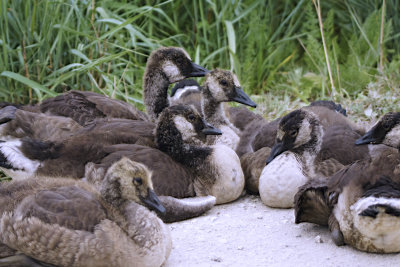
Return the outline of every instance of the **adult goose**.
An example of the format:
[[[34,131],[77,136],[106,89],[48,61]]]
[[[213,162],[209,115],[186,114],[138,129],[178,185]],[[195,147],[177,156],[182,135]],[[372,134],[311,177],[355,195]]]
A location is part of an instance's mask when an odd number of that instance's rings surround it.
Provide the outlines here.
[[[70,91],[65,94],[43,101],[40,105],[40,111],[47,114],[70,117],[83,126],[91,123],[94,119],[105,117],[121,118],[137,120],[148,120],[148,115],[154,122],[162,110],[169,105],[167,95],[168,88],[170,84],[181,80],[188,77],[200,77],[205,75],[208,71],[204,68],[192,62],[188,54],[184,49],[176,47],[162,47],[152,52],[147,61],[145,73],[143,79],[144,102],[148,113],[147,115],[128,103],[110,98],[93,92],[79,91]]]
[[[159,195],[170,196],[180,198],[211,195],[216,197],[216,203],[224,203],[232,201],[238,198],[242,192],[244,185],[244,178],[239,159],[234,151],[224,145],[208,146],[203,145],[208,134],[221,134],[221,132],[205,122],[199,113],[189,106],[178,105],[167,108],[163,111],[158,121],[155,133],[155,138],[157,149],[151,147],[129,144],[107,145],[75,136],[70,138],[62,143],[52,142],[45,142],[29,139],[14,140],[0,143],[0,165],[11,177],[23,179],[35,176],[62,177],[83,178],[85,174],[85,166],[91,161],[97,168],[92,168],[94,173],[98,169],[106,170],[112,163],[125,156],[144,164],[152,171],[155,192]]]
[[[348,164],[360,159],[369,157],[369,152],[367,147],[355,147],[354,142],[361,136],[353,124],[343,116],[323,106],[313,106],[306,108],[296,110],[283,117],[280,121],[275,145],[272,148],[269,156],[267,160],[267,164],[263,169],[259,181],[259,192],[262,200],[267,206],[286,208],[293,207],[293,198],[299,186],[303,185],[306,181],[314,177],[328,177]]]
[[[168,228],[149,208],[161,213],[165,211],[153,190],[149,171],[144,165],[122,157],[110,167],[104,175],[99,188],[82,181],[64,178],[55,179],[39,178],[3,183],[0,189],[0,256],[0,266],[33,266],[50,266],[160,266],[168,259],[172,246],[170,232]]]

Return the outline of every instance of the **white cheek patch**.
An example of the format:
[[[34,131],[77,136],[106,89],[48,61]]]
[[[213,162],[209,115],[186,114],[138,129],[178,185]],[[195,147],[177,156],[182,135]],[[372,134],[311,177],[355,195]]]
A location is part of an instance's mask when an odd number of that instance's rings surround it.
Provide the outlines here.
[[[168,78],[170,82],[171,83],[179,81],[185,78],[181,73],[177,66],[173,63],[170,61],[166,61],[163,65],[162,67],[164,72]]]
[[[383,139],[383,144],[385,144],[389,146],[394,147],[396,148],[400,146],[400,125],[397,125],[389,131],[385,137],[384,141]]]
[[[1,143],[0,144],[0,151],[4,156],[13,168],[16,169],[20,170],[33,174],[41,164],[37,161],[31,160],[24,156],[22,152],[20,151],[21,141],[17,140],[13,140],[15,141],[9,141]]]
[[[199,88],[196,86],[186,86],[182,88],[177,90],[172,98],[172,99],[177,100],[187,91],[190,90],[195,91],[199,91]]]
[[[300,129],[299,128],[298,134],[294,143],[295,147],[297,147],[304,144],[308,142],[311,138],[312,127],[308,120],[305,118],[302,122]]]
[[[233,76],[234,84],[236,87],[241,87],[241,86],[237,77],[235,74],[231,75]]]
[[[174,121],[175,125],[180,133],[182,134],[182,137],[184,141],[188,141],[189,140],[197,135],[195,130],[192,124],[185,119],[185,118],[181,116],[178,116],[174,118]]]
[[[277,139],[282,140],[284,136],[284,131],[283,131],[280,129],[278,129],[277,133],[277,137],[276,135]]]
[[[209,90],[211,93],[214,99],[217,100],[221,101],[225,100],[226,97],[225,94],[220,86],[219,82],[213,77],[208,77],[206,82]]]

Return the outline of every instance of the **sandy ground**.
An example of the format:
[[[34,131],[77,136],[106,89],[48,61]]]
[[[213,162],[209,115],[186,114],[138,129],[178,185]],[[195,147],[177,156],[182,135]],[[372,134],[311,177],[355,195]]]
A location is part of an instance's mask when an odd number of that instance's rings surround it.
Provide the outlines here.
[[[294,209],[273,209],[263,205],[259,197],[246,195],[233,203],[217,206],[204,215],[190,220],[169,224],[173,241],[173,249],[165,267],[186,266],[369,266],[400,266],[400,254],[376,254],[361,252],[348,246],[338,247],[332,241],[327,228],[307,223],[294,225]]]

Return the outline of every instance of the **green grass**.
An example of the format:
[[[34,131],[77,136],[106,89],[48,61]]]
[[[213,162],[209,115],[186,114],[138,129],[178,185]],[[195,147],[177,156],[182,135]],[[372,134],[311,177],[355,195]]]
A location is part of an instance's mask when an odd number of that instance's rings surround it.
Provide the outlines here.
[[[142,105],[142,77],[147,57],[151,51],[160,46],[180,46],[185,48],[196,62],[210,68],[231,69],[236,73],[247,92],[258,95],[285,96],[287,100],[307,103],[315,99],[355,99],[368,95],[368,84],[378,84],[381,91],[386,92],[398,90],[399,85],[400,47],[400,0],[386,0],[383,32],[383,44],[379,42],[381,31],[382,1],[362,0],[321,1],[321,10],[326,44],[336,95],[332,96],[328,70],[323,48],[317,13],[312,1],[307,0],[257,1],[243,0],[223,1],[209,0],[189,1],[179,0],[129,1],[103,0],[69,1],[43,0],[1,0],[0,5],[0,100],[25,103],[41,101],[45,98],[72,89],[94,91]],[[383,57],[383,71],[379,70],[381,53]]]

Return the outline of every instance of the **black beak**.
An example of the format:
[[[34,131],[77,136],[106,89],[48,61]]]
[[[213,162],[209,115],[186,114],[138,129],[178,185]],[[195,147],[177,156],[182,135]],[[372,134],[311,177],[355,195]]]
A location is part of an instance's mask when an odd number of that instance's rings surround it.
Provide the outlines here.
[[[374,129],[372,129],[369,131],[363,136],[355,141],[355,145],[361,145],[366,144],[375,143],[375,144],[379,142],[378,138],[374,137]]]
[[[5,107],[1,109],[0,110],[0,124],[2,124],[14,119],[16,115],[15,114],[17,110],[17,107],[10,105]]]
[[[281,143],[277,143],[273,146],[269,156],[266,161],[266,164],[268,164],[276,157],[287,150],[284,146],[282,141]]]
[[[220,131],[219,129],[207,123],[205,123],[205,127],[202,129],[202,133],[206,135],[222,135],[221,129]]]
[[[241,87],[235,87],[235,95],[231,100],[242,104],[250,106],[255,108],[257,106],[250,98],[242,89]]]
[[[151,189],[149,187],[147,197],[141,197],[140,195],[140,198],[146,205],[149,209],[154,210],[158,213],[165,215],[166,211],[165,207],[162,205],[158,197],[155,192]]]
[[[192,62],[192,72],[187,76],[190,77],[202,77],[206,75],[209,71],[210,70],[208,70],[203,67]]]

